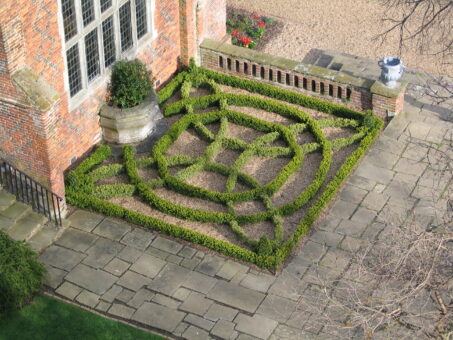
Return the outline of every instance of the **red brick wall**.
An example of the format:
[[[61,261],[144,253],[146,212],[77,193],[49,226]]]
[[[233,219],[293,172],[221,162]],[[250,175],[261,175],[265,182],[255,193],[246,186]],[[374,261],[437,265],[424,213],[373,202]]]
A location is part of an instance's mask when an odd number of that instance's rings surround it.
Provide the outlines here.
[[[403,111],[404,101],[404,92],[401,92],[398,97],[394,98],[385,97],[381,95],[375,94],[372,95],[373,112],[380,117],[385,120],[387,120],[389,116],[393,116],[398,114]]]
[[[198,45],[206,38],[217,40],[223,40],[226,34],[226,0],[180,0],[180,21],[181,43],[181,62],[185,65],[189,64],[190,58],[194,58],[199,62],[199,53]]]
[[[17,167],[29,174],[33,175],[35,179],[50,187],[55,179],[54,164],[55,157],[50,157],[49,150],[49,134],[55,126],[57,119],[53,112],[43,113],[32,108],[23,94],[15,85],[11,76],[13,72],[25,66],[25,62],[34,65],[40,64],[44,66],[39,72],[51,76],[63,70],[50,60],[59,58],[52,55],[53,50],[46,44],[42,45],[38,43],[38,39],[27,41],[28,37],[37,35],[41,36],[46,35],[48,42],[52,40],[48,35],[54,27],[45,8],[51,2],[39,1],[33,4],[30,2],[18,4],[17,2],[6,2],[0,9],[0,113],[0,155]],[[51,67],[59,71],[53,73],[49,72]],[[54,39],[53,44],[60,45]],[[26,16],[28,21],[24,20]]]
[[[196,56],[197,48],[197,40],[196,38],[197,34],[196,30],[197,26],[196,21],[196,0],[179,0],[180,8],[180,33],[181,55],[180,59],[183,65],[188,65],[191,58]]]
[[[200,44],[204,39],[221,40],[225,37],[226,33],[226,0],[199,0],[198,13],[198,44]]]

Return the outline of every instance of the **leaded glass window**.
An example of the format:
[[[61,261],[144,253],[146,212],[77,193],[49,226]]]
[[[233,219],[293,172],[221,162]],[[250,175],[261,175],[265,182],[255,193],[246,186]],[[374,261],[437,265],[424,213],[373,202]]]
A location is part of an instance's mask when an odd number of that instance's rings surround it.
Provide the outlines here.
[[[95,19],[94,5],[93,0],[81,0],[82,13],[83,21],[83,25],[86,26],[90,23]]]
[[[120,24],[121,42],[121,51],[126,51],[133,45],[132,36],[131,15],[130,0],[120,8],[119,13]]]
[[[74,1],[72,0],[62,0],[62,9],[63,21],[65,36],[65,40],[67,41],[71,38],[77,34],[77,25],[75,9]]]
[[[150,28],[152,13],[148,13],[154,0],[60,0],[64,33],[66,56],[67,74],[70,96],[73,97],[82,90],[88,88],[89,84],[104,73],[117,59],[131,56],[140,39],[152,32]]]
[[[81,77],[80,64],[79,53],[78,48],[78,44],[76,44],[66,52],[67,56],[67,62],[68,74],[70,90],[70,94],[72,97],[75,93],[79,92],[82,87]]]
[[[137,33],[137,37],[140,38],[147,33],[147,28],[146,7],[146,1],[144,0],[136,0],[136,21]]]
[[[110,66],[116,59],[116,53],[114,36],[113,17],[114,16],[110,16],[109,18],[104,21],[102,25],[103,35],[104,57],[104,63],[105,67]]]
[[[100,72],[99,51],[98,47],[98,43],[97,28],[96,28],[85,36],[85,52],[87,69],[87,73],[88,81],[90,81],[96,77]]]
[[[101,12],[103,12],[112,6],[112,0],[100,0],[101,2]]]

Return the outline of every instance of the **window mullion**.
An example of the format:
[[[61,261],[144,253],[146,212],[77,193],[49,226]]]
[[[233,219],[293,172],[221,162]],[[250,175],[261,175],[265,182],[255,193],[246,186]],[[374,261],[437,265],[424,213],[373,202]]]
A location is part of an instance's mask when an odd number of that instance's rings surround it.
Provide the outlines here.
[[[81,79],[82,89],[87,88],[88,83],[86,73],[87,73],[86,68],[86,64],[85,47],[84,38],[85,32],[83,24],[82,11],[81,0],[74,0],[75,5],[76,13],[78,13],[77,18],[77,23],[78,33],[75,40],[78,44]]]
[[[135,0],[130,0],[131,4],[131,26],[132,34],[133,46],[136,46],[138,41],[137,33],[136,18],[136,5]]]
[[[95,3],[95,11],[97,27],[98,47],[98,53],[100,69],[100,75],[104,75],[103,74],[105,70],[104,59],[104,43],[103,38],[102,15],[100,1],[96,0]]]
[[[86,49],[84,36],[82,36],[79,40],[80,63],[81,67],[82,88],[85,89],[88,87],[87,67],[86,60]]]
[[[119,3],[117,3],[118,6],[115,11],[113,15],[114,30],[115,48],[115,52],[116,60],[120,60],[121,58],[121,44],[120,29],[119,10]]]
[[[106,68],[105,69],[105,64],[104,45],[103,32],[102,21],[101,21],[99,26],[98,27],[98,42],[99,54],[100,72],[101,76],[104,72]]]

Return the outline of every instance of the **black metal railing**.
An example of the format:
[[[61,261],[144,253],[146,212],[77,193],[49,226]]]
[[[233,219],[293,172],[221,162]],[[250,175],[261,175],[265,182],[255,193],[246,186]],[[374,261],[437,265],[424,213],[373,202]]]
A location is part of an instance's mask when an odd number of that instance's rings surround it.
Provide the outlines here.
[[[16,199],[26,204],[31,205],[33,210],[48,217],[50,221],[54,221],[57,226],[61,226],[62,224],[60,204],[63,200],[61,197],[52,192],[36,181],[24,173],[8,163],[4,161],[0,160],[0,181],[5,189],[16,196]]]

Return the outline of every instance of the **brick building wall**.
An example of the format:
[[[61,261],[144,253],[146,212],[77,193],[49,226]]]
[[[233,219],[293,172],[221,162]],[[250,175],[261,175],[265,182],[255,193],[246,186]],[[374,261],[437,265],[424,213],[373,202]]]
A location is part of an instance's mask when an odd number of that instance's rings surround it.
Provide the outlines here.
[[[64,196],[64,171],[102,139],[98,113],[106,98],[107,81],[97,82],[89,87],[81,100],[75,103],[70,99],[66,78],[63,30],[61,25],[59,0],[21,0],[5,2],[0,9],[0,156],[43,184],[60,196]],[[154,0],[155,6],[152,10],[154,25],[157,35],[140,43],[135,56],[144,62],[153,72],[156,87],[159,87],[168,80],[181,64],[187,64],[190,57],[197,57],[199,40],[207,37],[216,39],[225,35],[225,0]],[[41,81],[48,85],[59,94],[59,99],[52,102],[52,106],[44,108],[28,98],[18,87],[14,79],[16,72],[26,67],[39,76]],[[202,32],[198,32],[197,27],[204,28]]]

